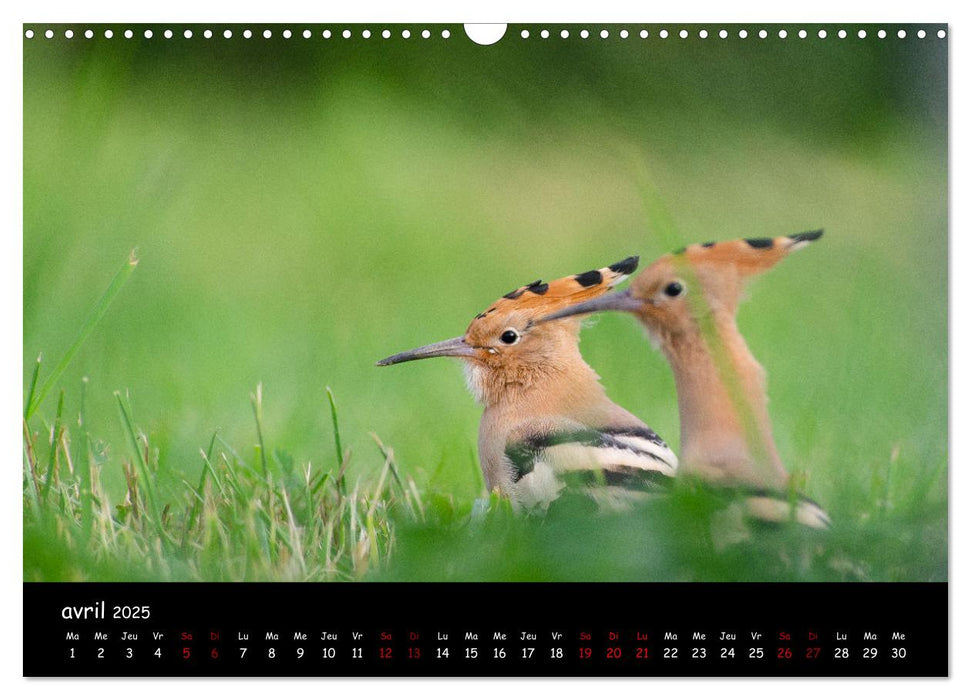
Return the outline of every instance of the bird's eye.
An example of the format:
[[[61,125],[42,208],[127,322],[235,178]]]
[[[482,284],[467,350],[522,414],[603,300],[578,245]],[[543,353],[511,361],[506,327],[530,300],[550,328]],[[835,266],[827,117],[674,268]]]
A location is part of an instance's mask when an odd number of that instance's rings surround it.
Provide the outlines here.
[[[519,334],[515,330],[511,329],[507,329],[501,334],[500,339],[504,344],[511,345],[516,343],[520,338]]]
[[[672,298],[677,297],[681,295],[684,289],[683,285],[679,282],[675,281],[670,283],[665,287],[664,292],[667,296]]]

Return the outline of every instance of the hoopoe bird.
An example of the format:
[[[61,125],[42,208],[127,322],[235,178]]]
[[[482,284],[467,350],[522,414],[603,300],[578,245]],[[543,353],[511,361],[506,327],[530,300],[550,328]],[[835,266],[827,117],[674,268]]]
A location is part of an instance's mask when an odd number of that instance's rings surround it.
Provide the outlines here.
[[[457,357],[464,361],[467,383],[475,399],[484,406],[478,437],[480,463],[487,488],[507,496],[518,510],[544,511],[569,482],[604,506],[622,506],[664,487],[676,473],[678,459],[664,441],[640,419],[609,400],[594,370],[583,360],[579,350],[580,319],[566,319],[553,323],[537,324],[537,320],[559,310],[601,296],[628,277],[637,268],[638,258],[631,257],[612,265],[545,283],[539,280],[511,291],[474,318],[464,335],[394,355],[377,362],[379,367],[432,357]]]
[[[822,508],[807,498],[791,493],[790,477],[778,453],[773,437],[769,415],[765,372],[754,357],[737,327],[736,315],[747,278],[767,270],[793,252],[822,237],[822,230],[788,236],[732,240],[692,245],[658,259],[634,278],[628,289],[593,299],[554,313],[542,320],[558,323],[573,316],[607,310],[619,310],[635,314],[666,358],[673,372],[677,393],[681,431],[680,476],[695,476],[708,483],[741,489],[748,514],[759,520],[777,522],[793,520],[812,527],[827,527],[830,519]]]

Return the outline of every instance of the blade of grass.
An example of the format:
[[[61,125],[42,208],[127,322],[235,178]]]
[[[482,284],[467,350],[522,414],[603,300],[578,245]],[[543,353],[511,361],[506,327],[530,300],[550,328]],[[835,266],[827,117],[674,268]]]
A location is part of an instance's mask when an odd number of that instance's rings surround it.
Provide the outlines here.
[[[208,453],[201,453],[203,457],[205,470],[203,476],[200,480],[200,489],[204,486],[205,480],[205,472],[208,472],[209,477],[217,488],[223,498],[227,496],[226,491],[212,463],[212,455],[214,447],[215,437],[214,437],[209,449]]]
[[[186,545],[188,533],[192,531],[195,526],[199,511],[203,502],[203,497],[207,475],[211,475],[212,480],[216,485],[221,494],[225,497],[225,492],[219,480],[211,463],[212,456],[214,449],[218,432],[213,433],[207,453],[200,450],[204,463],[198,487],[195,491],[199,499],[193,502],[191,509],[184,528],[180,547],[184,549]]]
[[[296,559],[300,572],[301,576],[305,576],[307,568],[300,536],[300,531],[294,518],[286,488],[281,488],[281,494],[284,505],[287,518],[287,523],[289,527],[289,547]]]
[[[130,503],[132,516],[135,521],[138,521],[140,517],[139,502],[136,480],[133,466],[128,462],[122,462],[122,469],[126,483],[128,496],[126,500]]]
[[[305,521],[309,529],[314,520],[315,505],[314,498],[314,492],[312,486],[314,480],[312,462],[308,462],[304,474],[304,499]]]
[[[311,487],[311,493],[316,496],[320,490],[327,484],[331,476],[331,472],[326,472],[314,478]]]
[[[333,427],[337,461],[340,471],[338,479],[338,486],[341,497],[346,496],[346,486],[343,473],[346,460],[342,447],[335,399],[332,389],[328,386],[326,391],[330,407]]]
[[[381,471],[378,482],[376,486],[370,501],[366,517],[369,521],[372,517],[376,507],[381,500],[381,497],[384,491],[384,484],[392,462],[392,457],[390,454],[385,457],[385,463]]]
[[[68,443],[68,431],[63,429],[60,432],[59,447],[60,445],[60,452],[66,462],[67,471],[70,479],[72,480],[75,475],[74,463],[71,454],[70,446]]]
[[[25,417],[28,421],[67,368],[81,346],[104,315],[139,262],[134,249],[126,262],[117,273],[91,312],[82,324],[79,332],[71,346],[35,395],[32,389],[30,400],[25,411]]]
[[[641,197],[644,212],[652,234],[660,241],[661,250],[674,249],[681,238],[678,228],[673,217],[667,207],[653,178],[644,153],[638,153],[633,158],[632,166],[636,186]]]
[[[144,486],[143,490],[153,523],[162,539],[168,539],[162,528],[160,515],[153,476],[150,472],[137,438],[130,407],[122,397],[121,392],[116,391],[115,394],[121,415],[123,427],[127,436],[135,458],[135,465],[142,479]]]
[[[404,486],[400,478],[393,456],[393,450],[385,447],[377,435],[378,434],[372,432],[370,435],[377,445],[382,455],[385,459],[395,481],[403,493],[405,491]]]
[[[244,468],[249,474],[255,474],[255,472],[238,453],[233,446],[228,443],[220,436],[217,437],[218,442],[222,445],[233,459],[236,464]]]
[[[41,501],[46,503],[51,486],[56,477],[56,456],[60,441],[61,423],[63,411],[65,394],[64,389],[60,393],[55,420],[51,433],[50,447],[45,482]]]
[[[337,495],[339,499],[339,502],[346,498],[346,493],[344,485],[345,475],[351,458],[352,450],[348,449],[338,472],[337,481]]]
[[[40,488],[37,475],[36,458],[32,440],[26,419],[23,419],[23,428],[25,452],[29,471],[34,488],[35,496],[38,500],[40,497]]]
[[[240,474],[236,472],[241,470],[244,475],[253,475],[257,472],[248,466],[230,445],[219,435],[216,440],[226,449],[226,452],[220,452],[220,457],[226,468],[224,480],[231,488],[235,497],[242,496],[242,488],[240,484]]]
[[[91,468],[89,450],[89,434],[86,422],[86,398],[88,382],[88,378],[84,377],[81,384],[80,405],[78,416],[78,429],[77,450],[75,458],[79,488],[79,499],[81,503],[81,516],[82,542],[88,542],[90,535],[93,516],[93,491],[91,483]]]
[[[472,479],[475,484],[475,492],[480,494],[486,492],[486,486],[483,472],[478,463],[478,454],[476,448],[470,446],[468,454],[469,454],[469,464],[471,465]]]
[[[260,383],[257,387],[255,394],[251,395],[251,400],[253,407],[257,430],[261,466],[263,476],[267,477],[269,473],[268,468],[265,445],[262,426],[262,384]]]
[[[32,375],[27,397],[24,406],[24,414],[25,420],[28,416],[28,410],[32,403],[34,396],[39,374],[39,372],[42,362],[42,354],[39,354],[36,360]]]

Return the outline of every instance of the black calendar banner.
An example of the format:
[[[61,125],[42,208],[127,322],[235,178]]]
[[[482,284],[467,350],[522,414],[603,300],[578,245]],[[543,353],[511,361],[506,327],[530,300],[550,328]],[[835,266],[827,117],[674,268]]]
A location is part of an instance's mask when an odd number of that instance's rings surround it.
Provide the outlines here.
[[[662,676],[813,676],[944,676],[948,674],[947,584],[580,584],[472,583],[318,584],[196,583],[150,584],[25,584],[25,676],[306,676],[310,677],[433,676]]]

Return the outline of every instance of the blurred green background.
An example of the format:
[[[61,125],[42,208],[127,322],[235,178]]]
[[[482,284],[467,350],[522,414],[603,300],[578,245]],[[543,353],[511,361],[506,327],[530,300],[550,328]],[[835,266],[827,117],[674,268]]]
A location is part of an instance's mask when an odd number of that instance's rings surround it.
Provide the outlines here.
[[[62,379],[67,415],[77,411],[81,377],[88,377],[88,430],[111,446],[124,444],[113,390],[129,390],[137,422],[159,449],[163,489],[197,478],[200,453],[217,427],[228,443],[246,447],[257,442],[249,396],[262,381],[267,442],[303,460],[320,461],[334,452],[324,386],[336,393],[344,442],[356,455],[349,478],[372,478],[383,463],[368,433],[376,432],[422,489],[468,502],[484,493],[475,448],[479,409],[466,392],[458,362],[442,360],[378,369],[373,362],[394,352],[461,334],[474,315],[518,284],[576,273],[639,253],[643,263],[689,242],[826,229],[825,238],[755,283],[738,323],[768,375],[776,437],[788,467],[808,474],[807,491],[845,521],[875,512],[874,483],[888,503],[930,479],[928,554],[914,578],[946,578],[947,340],[947,42],[935,38],[857,37],[817,38],[770,37],[716,38],[719,25],[706,25],[710,38],[658,37],[659,27],[630,26],[631,36],[580,39],[574,25],[567,40],[512,25],[497,46],[476,46],[457,25],[423,40],[416,25],[410,38],[354,36],[304,39],[252,24],[252,39],[200,36],[163,39],[160,24],[151,39],[101,38],[33,39],[24,42],[24,394],[37,353],[56,361],[132,247],[142,263]],[[614,400],[643,418],[673,445],[679,444],[676,401],[670,372],[630,317],[599,318],[583,335],[582,349]],[[120,499],[125,481],[117,469],[103,476]],[[38,413],[50,420],[57,402],[53,391]]]

